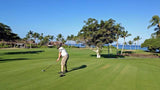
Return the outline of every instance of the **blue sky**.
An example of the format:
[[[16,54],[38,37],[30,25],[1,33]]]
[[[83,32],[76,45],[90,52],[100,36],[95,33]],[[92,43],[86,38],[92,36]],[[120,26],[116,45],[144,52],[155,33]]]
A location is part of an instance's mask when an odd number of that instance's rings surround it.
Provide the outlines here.
[[[83,21],[88,19],[89,18],[94,18],[100,21],[101,20],[107,20],[111,18],[117,21],[115,22],[117,23],[121,23],[122,27],[123,25],[127,31],[133,35],[129,37],[125,41],[133,40],[134,37],[139,36],[143,38],[140,41],[140,43],[143,43],[145,39],[146,39],[150,38],[150,34],[154,32],[153,28],[149,29],[147,29],[147,27],[150,23],[149,22],[153,15],[159,15],[160,17],[160,0],[0,0],[0,9],[1,7],[0,16],[0,22],[10,26],[13,32],[18,34],[21,38],[25,37],[25,36],[29,30],[40,33],[44,33],[44,35],[52,35],[56,36],[60,33],[65,37],[72,34],[75,35],[80,31],[84,24],[84,22]],[[120,39],[120,43],[122,43],[123,39]]]

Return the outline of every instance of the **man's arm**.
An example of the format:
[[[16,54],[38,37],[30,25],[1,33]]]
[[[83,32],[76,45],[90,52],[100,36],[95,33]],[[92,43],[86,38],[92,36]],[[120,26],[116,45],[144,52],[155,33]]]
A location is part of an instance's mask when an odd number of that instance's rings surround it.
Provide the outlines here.
[[[57,62],[60,60],[61,56],[61,52],[60,51],[58,57]]]

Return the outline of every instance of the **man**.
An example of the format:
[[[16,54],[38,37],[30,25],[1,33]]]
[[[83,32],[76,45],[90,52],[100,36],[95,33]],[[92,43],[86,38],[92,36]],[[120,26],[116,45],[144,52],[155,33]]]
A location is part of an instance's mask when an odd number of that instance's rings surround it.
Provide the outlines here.
[[[64,73],[67,72],[68,72],[67,67],[67,62],[69,58],[69,54],[67,52],[62,46],[62,44],[61,44],[56,48],[59,49],[59,53],[57,61],[57,63],[60,59],[62,55],[61,66],[61,70],[60,75],[61,73],[60,77],[65,76]],[[64,70],[65,67],[65,72]]]

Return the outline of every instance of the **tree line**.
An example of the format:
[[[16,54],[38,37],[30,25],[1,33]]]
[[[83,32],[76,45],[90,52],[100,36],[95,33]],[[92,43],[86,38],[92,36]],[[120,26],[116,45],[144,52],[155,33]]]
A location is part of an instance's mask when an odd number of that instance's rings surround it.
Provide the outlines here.
[[[47,47],[47,44],[51,41],[56,40],[54,41],[59,41],[63,43],[65,43],[67,39],[68,40],[75,40],[75,36],[73,35],[68,36],[66,40],[62,34],[58,34],[57,36],[51,35],[44,35],[43,33],[39,33],[32,31],[34,30],[29,30],[29,31],[24,38],[20,38],[18,35],[18,34],[12,32],[12,28],[11,30],[10,26],[6,25],[2,23],[0,23],[0,48],[4,48],[5,47],[7,48],[14,47],[16,43],[25,43],[27,47],[31,48],[34,47]]]
[[[118,46],[119,42],[118,41],[120,37],[124,39],[123,46],[121,53],[123,52],[124,45],[127,43],[125,41],[126,37],[130,36],[132,35],[127,32],[124,27],[120,26],[122,25],[118,23],[115,23],[116,21],[112,19],[106,20],[107,21],[101,20],[99,24],[97,19],[89,18],[88,21],[84,21],[85,24],[80,31],[79,31],[77,36],[72,35],[72,34],[65,39],[64,38],[62,35],[63,34],[58,34],[57,37],[50,35],[44,36],[43,33],[40,34],[31,30],[25,35],[27,36],[21,39],[17,34],[13,35],[9,35],[13,37],[13,40],[12,38],[8,36],[7,39],[3,36],[7,36],[9,34],[4,34],[1,32],[0,32],[3,37],[2,36],[0,40],[7,41],[16,41],[14,40],[20,41],[24,41],[29,43],[30,45],[29,44],[30,49],[33,45],[31,44],[35,43],[35,45],[37,45],[41,46],[45,45],[49,42],[54,40],[58,41],[62,41],[60,42],[64,43],[68,40],[73,40],[77,42],[78,43],[84,41],[86,45],[90,46],[93,45],[100,49],[104,44],[111,44],[116,41],[117,43],[117,54],[118,52]],[[10,27],[6,25],[1,23],[1,27],[2,25],[4,26],[0,28],[6,33],[9,31],[12,32],[11,28]],[[134,42],[130,41],[130,45]],[[136,39],[135,40],[136,42]]]

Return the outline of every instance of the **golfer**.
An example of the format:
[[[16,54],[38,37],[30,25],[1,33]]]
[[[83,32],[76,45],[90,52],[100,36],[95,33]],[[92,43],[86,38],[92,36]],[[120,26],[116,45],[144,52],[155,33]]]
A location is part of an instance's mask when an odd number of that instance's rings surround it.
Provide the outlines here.
[[[58,56],[57,63],[60,59],[62,55],[61,66],[61,70],[60,74],[62,74],[59,76],[64,76],[64,73],[68,72],[67,67],[67,62],[69,58],[69,54],[67,52],[62,46],[62,44],[60,44],[57,48],[59,51],[59,55]],[[65,67],[65,72],[64,70]]]

